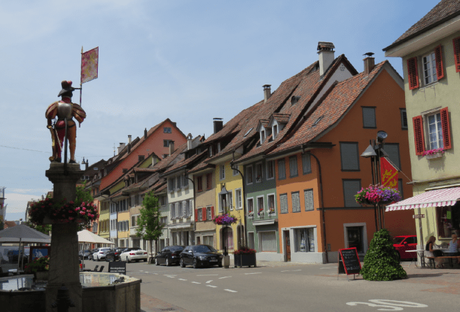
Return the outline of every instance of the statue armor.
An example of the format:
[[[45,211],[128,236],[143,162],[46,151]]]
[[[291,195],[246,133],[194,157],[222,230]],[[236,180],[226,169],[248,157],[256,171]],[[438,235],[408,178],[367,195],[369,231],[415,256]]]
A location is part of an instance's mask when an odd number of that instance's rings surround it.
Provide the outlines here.
[[[68,119],[69,121],[72,117],[72,113],[73,107],[72,103],[68,103],[62,102],[60,101],[58,104],[57,111],[57,115],[59,120]]]

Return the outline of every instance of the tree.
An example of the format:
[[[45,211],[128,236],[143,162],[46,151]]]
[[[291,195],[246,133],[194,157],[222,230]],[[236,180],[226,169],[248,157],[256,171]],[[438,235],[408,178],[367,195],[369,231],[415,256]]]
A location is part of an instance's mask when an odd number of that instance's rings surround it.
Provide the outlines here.
[[[375,281],[390,281],[390,280],[406,278],[407,274],[400,264],[398,253],[393,246],[393,242],[387,229],[382,229],[374,233],[374,237],[371,241],[369,249],[365,255],[363,267],[360,272],[364,279]]]
[[[145,195],[142,205],[144,207],[140,209],[140,216],[138,220],[138,226],[136,230],[136,234],[137,236],[149,241],[151,247],[153,241],[157,241],[161,237],[163,228],[166,225],[160,222],[160,208],[159,201],[152,191]]]

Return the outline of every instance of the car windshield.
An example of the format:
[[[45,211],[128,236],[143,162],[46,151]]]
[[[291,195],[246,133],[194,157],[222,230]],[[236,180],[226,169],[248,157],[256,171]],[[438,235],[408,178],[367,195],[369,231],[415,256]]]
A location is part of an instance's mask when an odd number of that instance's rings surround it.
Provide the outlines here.
[[[171,246],[170,249],[172,252],[179,251],[183,250],[185,248],[181,246]]]
[[[393,239],[393,243],[396,244],[400,244],[405,238],[406,237],[394,237]]]
[[[194,252],[214,252],[217,250],[213,248],[213,247],[205,245],[202,245],[198,246],[194,246],[193,248]]]

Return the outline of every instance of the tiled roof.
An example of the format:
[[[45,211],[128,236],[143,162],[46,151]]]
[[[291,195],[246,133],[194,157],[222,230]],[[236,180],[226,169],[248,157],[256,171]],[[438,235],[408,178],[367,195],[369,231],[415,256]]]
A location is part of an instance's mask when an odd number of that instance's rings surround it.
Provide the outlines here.
[[[169,155],[165,158],[161,159],[158,163],[157,162],[153,168],[156,171],[162,171],[174,164],[178,161],[182,160],[184,157],[184,155],[181,155],[185,150],[187,147],[187,143],[184,143],[176,149],[173,153],[173,154]]]
[[[442,0],[428,13],[410,28],[394,42],[389,46],[383,49],[385,51],[413,38],[414,37],[460,14],[460,0]]]
[[[207,163],[210,158],[208,157],[188,171],[189,175],[190,174],[201,171],[202,170],[210,168],[215,168],[215,165]]]
[[[208,151],[206,150],[198,154],[196,154],[190,157],[176,163],[167,169],[164,173],[164,175],[165,175],[172,172],[177,169],[185,166],[186,167],[192,165],[194,161],[199,161],[200,158],[204,158],[202,157],[208,153]]]
[[[355,102],[367,86],[372,82],[374,77],[380,72],[382,67],[389,62],[387,60],[376,65],[369,75],[362,73],[338,83],[331,88],[330,92],[326,94],[322,101],[317,104],[317,108],[311,111],[312,113],[300,127],[292,135],[288,140],[269,153],[269,155],[273,155],[279,153],[298,147],[315,139],[335,124],[348,110]]]

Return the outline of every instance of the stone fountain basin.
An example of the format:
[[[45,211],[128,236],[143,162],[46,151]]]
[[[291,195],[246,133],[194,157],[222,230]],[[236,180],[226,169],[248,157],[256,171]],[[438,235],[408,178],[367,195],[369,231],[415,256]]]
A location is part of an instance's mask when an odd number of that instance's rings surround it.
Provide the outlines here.
[[[141,280],[124,275],[112,273],[86,272],[80,272],[80,282],[82,286],[82,303],[83,311],[88,312],[118,311],[123,312],[136,312],[140,311],[140,286]],[[0,278],[0,306],[4,312],[15,311],[23,311],[46,312],[45,294],[46,283],[34,283],[32,274],[15,276]],[[112,283],[121,277],[124,277],[124,282],[114,284]]]

